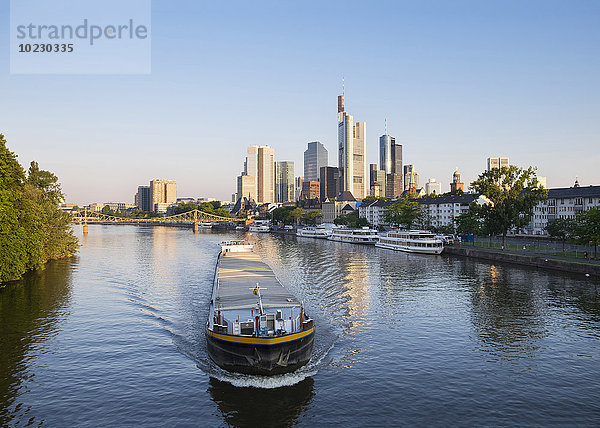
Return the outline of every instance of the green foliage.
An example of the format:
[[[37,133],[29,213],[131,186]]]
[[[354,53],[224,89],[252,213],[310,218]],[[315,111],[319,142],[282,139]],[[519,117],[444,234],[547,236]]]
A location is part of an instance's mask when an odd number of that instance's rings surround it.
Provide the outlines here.
[[[459,196],[464,194],[464,191],[461,189],[456,189],[440,195],[441,196]]]
[[[215,209],[214,214],[217,216],[229,218],[230,217],[230,213],[227,209],[221,208],[219,208],[221,207]],[[220,207],[220,202],[219,201],[219,205]]]
[[[491,235],[496,234],[503,234],[503,244],[505,244],[506,233],[513,228],[520,229],[529,223],[533,214],[533,209],[539,201],[546,198],[547,190],[536,186],[535,179],[535,168],[531,167],[524,169],[514,166],[496,168],[484,172],[470,185],[476,192],[487,197],[492,204],[479,205],[474,202],[470,207],[483,222],[483,232]]]
[[[337,225],[342,225],[347,226],[351,228],[359,228],[369,226],[367,219],[359,216],[359,211],[355,210],[349,214],[337,217],[333,222]]]
[[[78,244],[70,229],[70,215],[61,211],[57,205],[63,198],[57,178],[54,174],[39,169],[38,164],[32,161],[27,175],[16,159],[16,155],[8,150],[4,136],[0,133],[0,282],[18,279],[27,271],[41,268],[49,260],[69,256],[76,251]]]
[[[123,218],[126,217],[125,213],[118,211],[113,210],[109,205],[104,205],[101,211],[102,214],[111,216],[115,217],[119,217]]]
[[[322,211],[320,210],[312,210],[305,212],[302,218],[303,218],[304,223],[308,225],[316,225],[316,223],[318,219],[323,217]]]
[[[297,224],[298,224],[299,219],[303,218],[304,214],[304,210],[301,208],[295,208],[289,212],[289,216],[292,218],[296,225]]]
[[[180,214],[198,209],[198,205],[196,203],[192,202],[184,203],[185,202],[181,202],[176,206],[174,207],[173,212],[174,215]],[[211,214],[213,209],[212,205],[210,205],[211,212]]]
[[[594,247],[594,258],[597,258],[597,247],[600,242],[600,208],[595,207],[588,210],[578,213],[573,230],[575,236],[580,243],[585,244],[591,243]]]
[[[475,245],[475,235],[482,233],[481,222],[477,214],[472,210],[470,210],[461,214],[455,219],[456,229],[457,233],[465,235],[473,234],[473,245]]]
[[[572,219],[562,218],[557,218],[547,223],[545,228],[549,235],[553,237],[561,239],[563,244],[563,250],[564,252],[565,243],[566,239],[572,236],[575,227],[575,223]]]
[[[437,233],[442,234],[448,235],[453,234],[456,232],[455,227],[453,223],[450,224],[442,226],[439,226],[436,228],[435,229]]]
[[[138,219],[146,219],[158,217],[162,217],[162,215],[158,213],[156,213],[152,211],[145,211],[138,209],[137,209],[130,212],[129,218]]]
[[[421,214],[420,206],[417,202],[411,201],[407,198],[400,198],[386,209],[384,216],[385,222],[393,226],[401,226],[410,229]]]
[[[433,226],[431,216],[427,213],[419,209],[419,213],[415,219],[413,224],[419,229],[424,230],[433,230]]]
[[[289,214],[296,208],[293,206],[283,206],[277,208],[273,210],[272,215],[272,219],[274,222],[288,224],[294,224],[294,218]]]

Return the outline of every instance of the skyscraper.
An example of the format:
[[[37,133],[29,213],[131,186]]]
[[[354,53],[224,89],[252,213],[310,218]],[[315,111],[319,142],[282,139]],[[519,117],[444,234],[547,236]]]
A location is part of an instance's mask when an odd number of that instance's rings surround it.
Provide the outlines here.
[[[358,122],[354,123],[352,116],[345,112],[344,107],[344,90],[342,95],[338,96],[338,164],[340,176],[340,192],[347,191],[351,192],[356,199],[362,199],[367,196],[368,184],[368,173],[366,155],[366,122]]]
[[[316,141],[314,142],[309,142],[307,149],[304,153],[304,179],[307,181],[318,181],[321,167],[327,166],[328,162],[328,152],[321,142]]]
[[[297,202],[300,198],[302,190],[302,186],[304,181],[304,177],[300,176],[295,178],[295,199]]]
[[[509,165],[509,158],[507,157],[495,157],[493,158],[491,157],[487,159],[487,170],[489,171],[492,169],[497,168],[508,167]]]
[[[412,164],[408,164],[403,167],[404,173],[404,190],[409,190],[411,187],[418,188],[419,184],[419,177],[417,172]]]
[[[151,193],[151,186],[138,186],[136,205],[138,206],[138,208],[144,211],[150,211],[154,208],[151,205],[152,198]]]
[[[238,199],[246,197],[248,200],[252,199],[256,202],[256,177],[248,175],[243,171],[242,174],[237,177],[237,191],[236,195]]]
[[[177,202],[176,182],[172,180],[154,179],[150,181],[151,202],[152,209],[156,211],[156,204],[172,204]]]
[[[380,137],[380,169],[385,171],[386,174],[392,174],[396,173],[401,174],[403,173],[402,145],[396,143],[395,138],[387,134],[387,123],[385,134]]]
[[[396,144],[395,138],[387,134],[387,122],[386,120],[385,129],[385,134],[380,137],[380,169],[385,171],[386,176],[385,195],[387,197],[395,197],[400,195],[404,189],[403,184],[403,170],[402,149],[402,145]]]
[[[294,162],[288,161],[279,161],[275,163],[275,189],[276,197],[275,202],[281,203],[294,201]]]
[[[253,146],[248,147],[246,160],[244,164],[244,171],[238,178],[238,193],[240,197],[243,196],[248,197],[247,193],[252,191],[252,181],[254,181],[255,191],[254,198],[257,203],[270,203],[275,201],[275,189],[274,180],[275,176],[274,165],[274,150],[267,146]],[[240,192],[240,184],[245,185],[246,192]],[[242,178],[246,176],[254,178]]]
[[[369,194],[373,196],[386,196],[386,174],[384,170],[378,169],[376,164],[370,164],[369,166],[370,186],[370,190]]]
[[[320,196],[321,202],[329,198],[333,198],[338,195],[339,187],[338,189],[339,183],[338,184],[339,176],[339,169],[335,167],[325,166],[320,168]]]
[[[301,200],[309,200],[318,199],[320,196],[320,181],[308,181],[304,180],[302,185]]]

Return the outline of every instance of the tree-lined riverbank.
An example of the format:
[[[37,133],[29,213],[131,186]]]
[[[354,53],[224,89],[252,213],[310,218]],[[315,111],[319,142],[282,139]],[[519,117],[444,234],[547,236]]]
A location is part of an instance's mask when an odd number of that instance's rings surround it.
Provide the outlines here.
[[[25,272],[41,268],[50,260],[63,258],[74,254],[78,247],[78,241],[70,229],[70,216],[57,208],[63,197],[58,179],[53,173],[39,169],[38,163],[32,161],[27,173],[17,160],[17,156],[6,147],[6,141],[3,134],[0,134],[0,284],[21,278]]]

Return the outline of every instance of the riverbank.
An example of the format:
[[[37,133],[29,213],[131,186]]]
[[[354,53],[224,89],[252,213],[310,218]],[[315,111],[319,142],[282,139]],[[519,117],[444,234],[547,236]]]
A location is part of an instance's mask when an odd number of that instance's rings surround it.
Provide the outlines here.
[[[530,266],[538,268],[547,269],[586,275],[596,278],[600,278],[600,261],[596,260],[592,260],[570,259],[566,257],[553,256],[534,253],[527,251],[505,250],[489,248],[460,246],[447,246],[442,254],[446,255],[468,257],[492,261],[503,262]]]

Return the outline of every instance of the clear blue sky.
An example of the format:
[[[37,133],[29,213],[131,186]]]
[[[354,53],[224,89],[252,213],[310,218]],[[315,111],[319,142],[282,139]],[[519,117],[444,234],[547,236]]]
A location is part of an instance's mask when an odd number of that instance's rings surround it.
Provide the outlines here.
[[[241,2],[157,1],[152,2],[152,73],[148,75],[9,75],[9,1],[0,0],[0,129],[24,165],[34,159],[60,177],[68,201],[79,203],[118,201],[131,201],[138,185],[158,177],[178,180],[178,196],[231,198],[248,144],[268,144],[275,149],[276,160],[295,160],[297,176],[302,174],[302,157],[308,141],[319,140],[329,149],[330,165],[337,165],[336,141],[337,137],[336,96],[340,93],[342,75],[346,82],[346,109],[358,120],[367,122],[368,163],[378,162],[378,142],[387,116],[389,133],[404,145],[404,162],[415,164],[422,185],[431,176],[442,182],[444,192],[457,166],[468,184],[484,169],[487,156],[509,156],[512,164],[537,167],[551,187],[570,186],[578,175],[581,185],[600,184],[600,1],[405,1],[383,2],[323,1],[281,2],[245,1]]]

